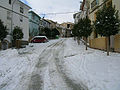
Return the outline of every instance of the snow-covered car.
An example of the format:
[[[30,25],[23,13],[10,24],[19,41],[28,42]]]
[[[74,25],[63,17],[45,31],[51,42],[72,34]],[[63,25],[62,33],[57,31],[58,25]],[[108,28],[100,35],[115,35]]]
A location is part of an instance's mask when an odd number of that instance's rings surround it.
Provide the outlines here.
[[[31,43],[43,43],[48,42],[48,38],[45,36],[36,36],[32,38]]]

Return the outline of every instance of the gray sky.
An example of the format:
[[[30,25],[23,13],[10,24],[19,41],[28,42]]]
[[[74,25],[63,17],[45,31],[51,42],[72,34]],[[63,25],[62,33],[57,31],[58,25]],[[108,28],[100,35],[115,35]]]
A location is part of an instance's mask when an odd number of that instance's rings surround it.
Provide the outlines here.
[[[53,13],[69,12],[79,11],[80,3],[81,0],[26,0],[27,1],[36,13],[40,15],[40,14]],[[62,14],[46,15],[45,18],[53,20],[59,22],[57,23],[67,22],[71,22],[75,21],[73,19],[73,13],[69,13],[71,14]],[[24,0],[22,0],[24,1],[26,1]]]

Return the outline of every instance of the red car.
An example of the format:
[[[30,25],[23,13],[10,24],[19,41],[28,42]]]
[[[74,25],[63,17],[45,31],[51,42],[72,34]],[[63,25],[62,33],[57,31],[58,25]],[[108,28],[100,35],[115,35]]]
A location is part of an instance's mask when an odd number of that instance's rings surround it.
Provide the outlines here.
[[[43,43],[48,42],[48,40],[46,36],[36,36],[32,38],[31,43]]]

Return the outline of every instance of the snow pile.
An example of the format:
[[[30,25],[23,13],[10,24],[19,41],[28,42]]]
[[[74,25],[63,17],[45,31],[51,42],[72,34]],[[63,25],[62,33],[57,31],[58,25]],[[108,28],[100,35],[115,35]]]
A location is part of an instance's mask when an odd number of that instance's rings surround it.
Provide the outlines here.
[[[65,46],[68,48],[65,48],[64,53],[64,68],[66,72],[66,73],[69,77],[70,78],[78,84],[82,82],[82,83],[88,87],[88,90],[120,90],[120,54],[110,53],[110,56],[108,56],[107,57],[106,52],[92,49],[89,48],[86,52],[85,47],[82,43],[80,45],[76,45],[78,44],[72,39],[68,39],[65,43]]]

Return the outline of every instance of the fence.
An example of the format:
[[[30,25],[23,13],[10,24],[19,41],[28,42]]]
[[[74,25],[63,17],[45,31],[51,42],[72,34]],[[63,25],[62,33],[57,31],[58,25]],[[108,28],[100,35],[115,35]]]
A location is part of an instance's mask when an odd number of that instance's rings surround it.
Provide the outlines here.
[[[16,48],[25,48],[27,44],[28,45],[29,44],[28,41],[20,40],[16,40],[15,44]]]

